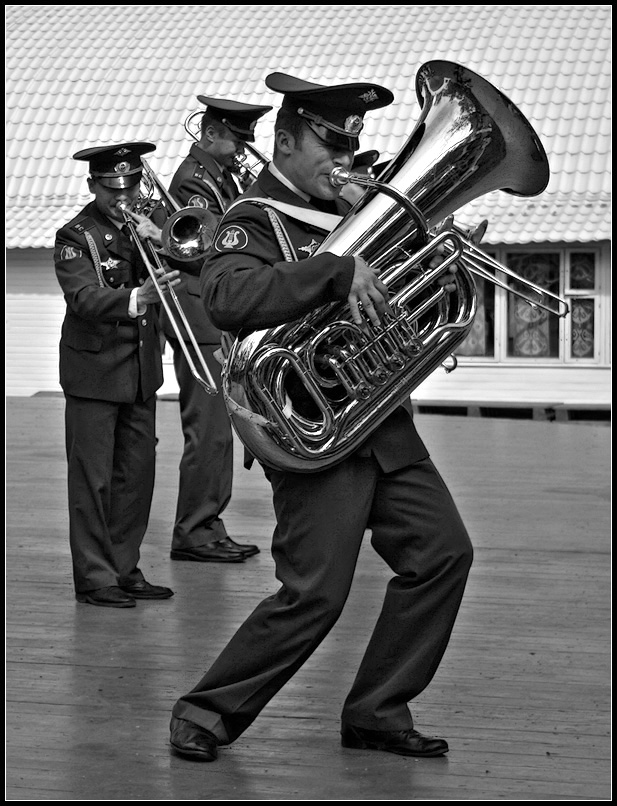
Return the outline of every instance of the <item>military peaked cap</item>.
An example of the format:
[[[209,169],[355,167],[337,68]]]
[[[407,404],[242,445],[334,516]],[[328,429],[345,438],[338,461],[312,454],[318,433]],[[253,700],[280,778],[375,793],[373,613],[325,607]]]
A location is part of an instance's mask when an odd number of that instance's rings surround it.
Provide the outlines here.
[[[363,168],[371,168],[379,157],[380,156],[380,152],[376,150],[369,150],[355,155],[352,166],[352,172]]]
[[[112,145],[94,147],[82,150],[73,155],[74,159],[89,162],[90,175],[103,185],[110,188],[127,188],[139,183],[141,179],[143,167],[140,155],[152,152],[157,148],[154,144],[146,142],[132,142]]]
[[[215,98],[199,95],[196,99],[207,107],[207,112],[226,126],[235,134],[242,139],[249,142],[254,142],[254,130],[258,119],[271,110],[273,106],[251,105],[236,101]]]
[[[382,86],[370,83],[351,83],[328,87],[306,81],[281,73],[272,73],[266,77],[265,82],[269,89],[284,94],[282,108],[292,111],[307,120],[317,135],[329,145],[355,150],[359,147],[358,137],[363,127],[364,114],[368,111],[388,106],[394,99],[393,94]]]

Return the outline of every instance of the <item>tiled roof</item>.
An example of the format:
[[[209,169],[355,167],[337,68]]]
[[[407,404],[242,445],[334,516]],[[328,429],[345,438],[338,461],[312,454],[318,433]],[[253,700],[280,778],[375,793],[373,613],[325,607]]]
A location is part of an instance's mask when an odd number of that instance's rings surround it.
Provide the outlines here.
[[[611,100],[611,5],[299,5],[133,5],[44,6],[8,5],[6,10],[6,226],[8,247],[51,247],[56,230],[90,199],[85,182],[86,166],[70,158],[80,147],[144,139],[158,144],[149,162],[166,187],[192,141],[182,126],[187,115],[200,107],[195,96],[204,94],[279,107],[281,96],[266,89],[263,79],[271,71],[287,72],[320,84],[371,81],[387,86],[395,95],[394,105],[367,115],[360,147],[379,149],[384,160],[394,156],[409,136],[420,113],[414,80],[421,63],[436,59],[452,60],[477,72],[505,93],[531,122],[546,149],[551,169],[550,185],[541,196],[521,200],[495,190],[460,210],[460,222],[489,218],[490,224],[484,243],[590,241],[610,238]],[[273,111],[258,122],[255,145],[263,154],[270,155]]]

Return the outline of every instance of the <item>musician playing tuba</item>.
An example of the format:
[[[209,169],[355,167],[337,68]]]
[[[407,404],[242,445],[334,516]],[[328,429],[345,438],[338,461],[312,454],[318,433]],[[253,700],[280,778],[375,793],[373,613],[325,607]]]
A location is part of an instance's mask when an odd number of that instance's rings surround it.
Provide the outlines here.
[[[171,721],[171,747],[180,755],[207,762],[216,759],[219,746],[234,742],[317,648],[335,624],[348,597],[361,544],[368,529],[372,546],[392,571],[380,615],[341,713],[342,747],[379,750],[406,756],[441,756],[448,751],[447,741],[418,733],[408,705],[428,686],[439,666],[457,616],[472,561],[472,544],[455,504],[416,429],[409,399],[403,401],[352,453],[326,469],[310,473],[282,470],[259,459],[272,488],[276,525],[271,543],[279,591],[263,600],[239,628],[199,682],[176,701]],[[362,329],[367,319],[377,328],[388,312],[388,289],[361,256],[313,253],[350,208],[329,179],[334,168],[351,169],[366,114],[393,103],[391,91],[370,82],[324,86],[276,72],[266,78],[267,88],[284,96],[275,123],[273,160],[260,173],[256,182],[223,217],[202,273],[202,294],[206,312],[218,328],[240,335],[302,319],[318,307],[347,300],[353,323]],[[296,374],[290,372],[289,401],[299,419],[304,406],[308,422],[315,402]],[[450,289],[456,267],[438,283]]]
[[[164,311],[162,315],[163,331],[173,351],[175,373],[179,388],[179,400],[184,446],[179,468],[179,485],[170,554],[172,560],[197,562],[240,563],[259,552],[257,545],[237,542],[228,535],[222,516],[231,498],[233,470],[233,443],[231,426],[222,395],[208,396],[196,382],[188,366],[180,336],[191,351],[198,348],[214,379],[220,381],[221,366],[213,355],[220,346],[221,332],[208,319],[200,298],[199,278],[183,273],[177,294],[196,340],[196,347],[189,346],[185,328],[176,333]],[[198,100],[206,106],[201,116],[199,140],[193,144],[172,178],[169,192],[182,205],[207,209],[216,223],[240,193],[232,174],[247,143],[254,140],[254,129],[259,118],[272,108],[199,95]]]
[[[156,223],[143,214],[127,212],[138,201],[143,170],[142,156],[156,149],[148,142],[131,142],[83,149],[73,157],[89,164],[88,188],[95,198],[56,233],[54,260],[56,275],[67,305],[60,340],[60,381],[66,400],[65,416],[68,481],[69,533],[76,601],[104,607],[133,608],[137,599],[164,599],[173,596],[171,588],[147,583],[139,567],[140,549],[148,523],[154,485],[156,392],[163,382],[158,309],[161,296],[179,283],[179,272],[162,265],[158,274],[150,275],[125,224],[127,215],[141,237],[157,241],[167,214],[162,210],[151,214],[161,218]],[[183,269],[199,272],[202,260],[181,264]]]

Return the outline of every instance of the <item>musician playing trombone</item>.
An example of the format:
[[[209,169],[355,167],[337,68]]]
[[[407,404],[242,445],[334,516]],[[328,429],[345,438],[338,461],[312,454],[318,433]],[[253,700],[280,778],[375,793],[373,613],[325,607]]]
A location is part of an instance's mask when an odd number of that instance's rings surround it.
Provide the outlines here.
[[[259,552],[257,545],[235,542],[228,533],[222,516],[231,498],[233,475],[233,444],[231,427],[222,395],[207,395],[192,375],[183,347],[194,352],[183,325],[176,334],[164,310],[161,311],[163,331],[173,351],[174,368],[179,388],[179,400],[184,446],[179,468],[179,484],[170,555],[172,560],[208,563],[240,563]],[[240,193],[232,172],[237,166],[247,141],[254,141],[254,131],[257,120],[272,108],[199,95],[198,100],[207,106],[201,115],[199,140],[192,144],[189,153],[179,166],[170,183],[169,192],[180,205],[206,208],[217,222]],[[220,382],[221,366],[213,354],[219,349],[221,333],[206,316],[200,297],[199,277],[181,272],[181,283],[176,293],[201,353],[214,379]]]
[[[410,400],[406,399],[350,454],[325,470],[294,473],[259,460],[271,485],[277,522],[271,543],[279,589],[262,601],[235,633],[192,690],[180,696],[173,708],[170,742],[175,753],[198,760],[214,761],[219,746],[233,743],[311,655],[334,626],[348,597],[362,540],[368,529],[372,546],[394,573],[385,593],[382,609],[353,684],[342,706],[341,739],[344,748],[378,750],[406,756],[440,756],[448,751],[448,742],[416,731],[409,704],[429,685],[445,652],[463,595],[472,560],[472,544],[454,502],[415,427]],[[265,79],[268,87],[284,96],[275,124],[273,158],[252,186],[223,218],[201,274],[202,294],[207,313],[221,330],[243,334],[300,320],[327,303],[347,301],[353,322],[363,326],[361,308],[377,328],[388,309],[387,288],[363,257],[314,252],[348,207],[329,178],[334,168],[351,169],[365,114],[393,102],[392,93],[377,84],[359,83],[325,87],[276,72]],[[452,287],[452,274],[438,281],[447,288]],[[292,395],[298,402],[303,390],[295,388]]]
[[[57,232],[54,257],[56,275],[67,303],[60,341],[60,381],[65,397],[65,425],[68,472],[69,533],[76,601],[104,607],[123,608],[134,607],[137,599],[165,600],[174,594],[169,587],[148,583],[139,567],[140,549],[149,519],[155,475],[155,420],[156,392],[163,380],[158,309],[162,294],[179,283],[179,272],[162,265],[151,276],[139,255],[135,238],[160,243],[161,229],[145,214],[129,210],[139,199],[142,170],[141,155],[154,151],[156,146],[143,141],[91,147],[74,154],[74,159],[89,163],[88,188],[95,198]],[[150,211],[162,226],[167,214]],[[201,261],[183,267],[199,271]],[[126,219],[132,223],[134,232],[127,231]]]

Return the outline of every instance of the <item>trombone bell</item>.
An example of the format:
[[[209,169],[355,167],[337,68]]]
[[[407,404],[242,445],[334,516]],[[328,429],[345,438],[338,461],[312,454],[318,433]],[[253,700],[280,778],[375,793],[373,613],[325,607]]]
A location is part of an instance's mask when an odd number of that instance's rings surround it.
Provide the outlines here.
[[[187,262],[203,258],[211,244],[216,226],[216,218],[204,208],[190,206],[178,210],[168,217],[163,227],[161,238],[164,249],[169,256],[180,262]]]

